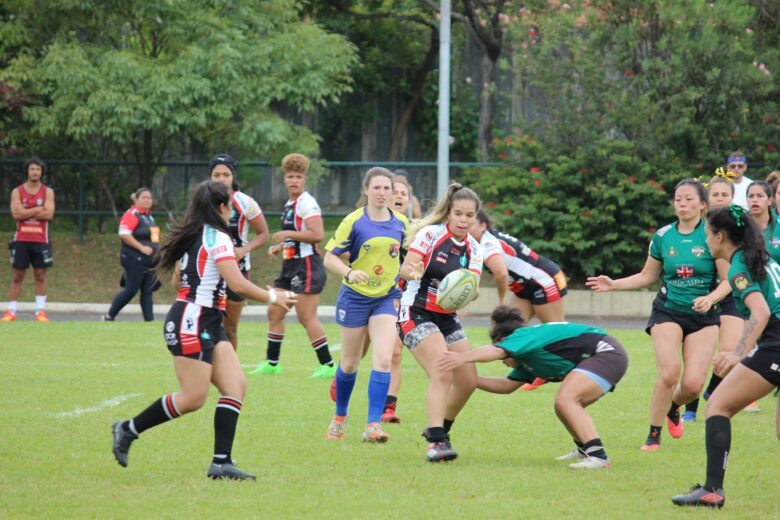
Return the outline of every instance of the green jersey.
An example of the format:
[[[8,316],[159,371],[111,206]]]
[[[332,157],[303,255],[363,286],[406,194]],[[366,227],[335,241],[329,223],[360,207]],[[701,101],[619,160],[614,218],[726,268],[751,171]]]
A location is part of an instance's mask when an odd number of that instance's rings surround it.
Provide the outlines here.
[[[665,308],[679,312],[695,314],[692,308],[694,299],[709,294],[718,284],[715,262],[706,243],[705,225],[703,219],[691,233],[684,234],[679,231],[677,222],[668,225],[656,231],[650,243],[649,256],[663,263],[663,284],[658,296],[664,304]],[[710,312],[717,312],[717,307]]]
[[[744,254],[742,250],[737,250],[732,257],[728,276],[736,306],[741,315],[747,319],[750,315],[750,311],[743,301],[751,293],[760,292],[766,301],[771,314],[767,325],[758,341],[759,345],[770,342],[775,345],[780,345],[780,265],[771,258],[766,267],[767,275],[762,280],[757,280],[752,277],[744,260]]]
[[[763,229],[763,233],[767,249],[772,258],[777,262],[780,263],[780,218],[773,212],[770,213],[770,221],[766,228]]]
[[[504,350],[516,363],[516,368],[508,375],[510,379],[529,382],[538,377],[551,381],[560,381],[583,360],[589,358],[601,349],[611,350],[613,347],[601,341],[606,335],[605,331],[596,327],[568,322],[556,322],[518,328],[506,338],[499,342],[496,346]]]

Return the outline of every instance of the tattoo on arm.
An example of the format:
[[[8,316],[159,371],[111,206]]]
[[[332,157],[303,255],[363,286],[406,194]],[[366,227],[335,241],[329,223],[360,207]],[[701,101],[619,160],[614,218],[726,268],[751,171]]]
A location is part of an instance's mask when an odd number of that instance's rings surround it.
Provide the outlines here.
[[[746,348],[746,340],[752,333],[755,329],[757,324],[752,314],[746,323],[741,337],[734,352],[738,357],[742,357]]]

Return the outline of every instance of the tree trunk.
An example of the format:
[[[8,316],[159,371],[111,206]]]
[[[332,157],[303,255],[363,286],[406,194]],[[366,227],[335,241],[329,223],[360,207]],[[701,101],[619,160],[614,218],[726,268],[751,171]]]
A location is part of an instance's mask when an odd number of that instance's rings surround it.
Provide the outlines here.
[[[402,113],[395,127],[388,155],[388,162],[398,161],[402,142],[411,119],[424,91],[426,80],[436,60],[439,50],[439,36],[438,31],[432,30],[429,47],[425,59],[416,72],[411,97],[406,104]]]
[[[144,186],[150,188],[152,183],[154,173],[153,168],[153,162],[152,158],[153,154],[152,130],[145,129],[143,132],[143,156],[139,181],[140,181],[139,187]]]
[[[480,58],[481,80],[479,121],[478,138],[478,144],[480,153],[483,159],[487,159],[490,154],[492,146],[492,125],[496,100],[496,87],[495,83],[497,67],[497,62],[491,59],[489,53],[483,52]]]

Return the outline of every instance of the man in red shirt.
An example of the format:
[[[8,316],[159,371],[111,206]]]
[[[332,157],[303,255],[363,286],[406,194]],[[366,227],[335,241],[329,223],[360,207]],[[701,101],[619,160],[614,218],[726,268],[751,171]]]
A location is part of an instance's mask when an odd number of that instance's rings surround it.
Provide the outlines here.
[[[0,318],[0,322],[8,322],[15,321],[19,294],[28,267],[32,265],[35,278],[36,304],[35,321],[48,322],[44,309],[47,294],[46,281],[46,270],[53,265],[53,259],[48,226],[55,213],[54,191],[41,183],[45,168],[45,162],[35,157],[25,162],[23,169],[27,177],[26,182],[20,185],[11,192],[11,213],[17,224],[11,249],[13,275],[9,293],[8,311]]]

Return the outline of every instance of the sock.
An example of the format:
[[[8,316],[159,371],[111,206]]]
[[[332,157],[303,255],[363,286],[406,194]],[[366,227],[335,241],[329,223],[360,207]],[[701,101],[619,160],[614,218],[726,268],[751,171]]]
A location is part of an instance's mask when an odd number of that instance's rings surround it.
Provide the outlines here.
[[[242,404],[241,400],[228,396],[221,396],[217,403],[214,418],[214,452],[213,463],[220,464],[231,462],[231,455],[234,438]]]
[[[139,435],[144,431],[175,418],[181,415],[176,406],[175,401],[175,393],[171,393],[164,396],[158,401],[156,401],[131,420],[128,426],[130,430]]]
[[[449,434],[453,424],[454,424],[455,420],[450,420],[445,418],[443,424],[444,429],[446,434]]]
[[[722,416],[714,416],[706,419],[706,429],[705,440],[707,455],[707,474],[704,487],[711,491],[722,488],[724,479],[727,462],[731,441],[731,424],[729,418]]]
[[[395,396],[388,394],[386,398],[385,405],[386,408],[397,403],[397,396]],[[394,408],[395,410],[395,406],[392,406]]]
[[[662,426],[658,426],[650,425],[650,430],[648,435],[647,444],[660,444],[660,437],[662,429]]]
[[[279,363],[281,345],[284,338],[284,333],[277,333],[268,331],[267,336],[267,359],[270,365],[275,366]]]
[[[43,311],[44,309],[47,297],[46,295],[37,295],[35,296],[36,308],[36,312]]]
[[[348,406],[351,395],[354,388],[357,375],[357,371],[353,373],[344,373],[339,365],[336,372],[336,415],[344,417],[348,415]]]
[[[327,336],[323,336],[319,338],[311,341],[311,345],[314,350],[321,365],[326,365],[333,366],[333,361],[329,350]]]
[[[18,306],[18,301],[9,301],[8,304],[8,311],[12,312],[14,314],[18,313],[17,312]]]
[[[680,420],[680,415],[679,411],[680,405],[672,401],[669,413],[668,411],[667,416],[676,426]]]
[[[723,379],[713,373],[711,377],[705,392],[709,397],[713,393]]]
[[[378,422],[380,421],[389,388],[391,376],[391,372],[381,372],[376,370],[372,370],[370,375],[368,387],[368,412],[367,423]]]
[[[447,440],[447,436],[444,427],[429,427],[424,430],[423,435],[429,442],[433,443],[438,442],[442,442]]]
[[[697,398],[686,405],[686,412],[690,412],[697,413],[699,403],[699,399]]]
[[[587,456],[594,457],[604,460],[607,460],[608,458],[604,449],[600,438],[596,438],[582,444],[580,451]]]

